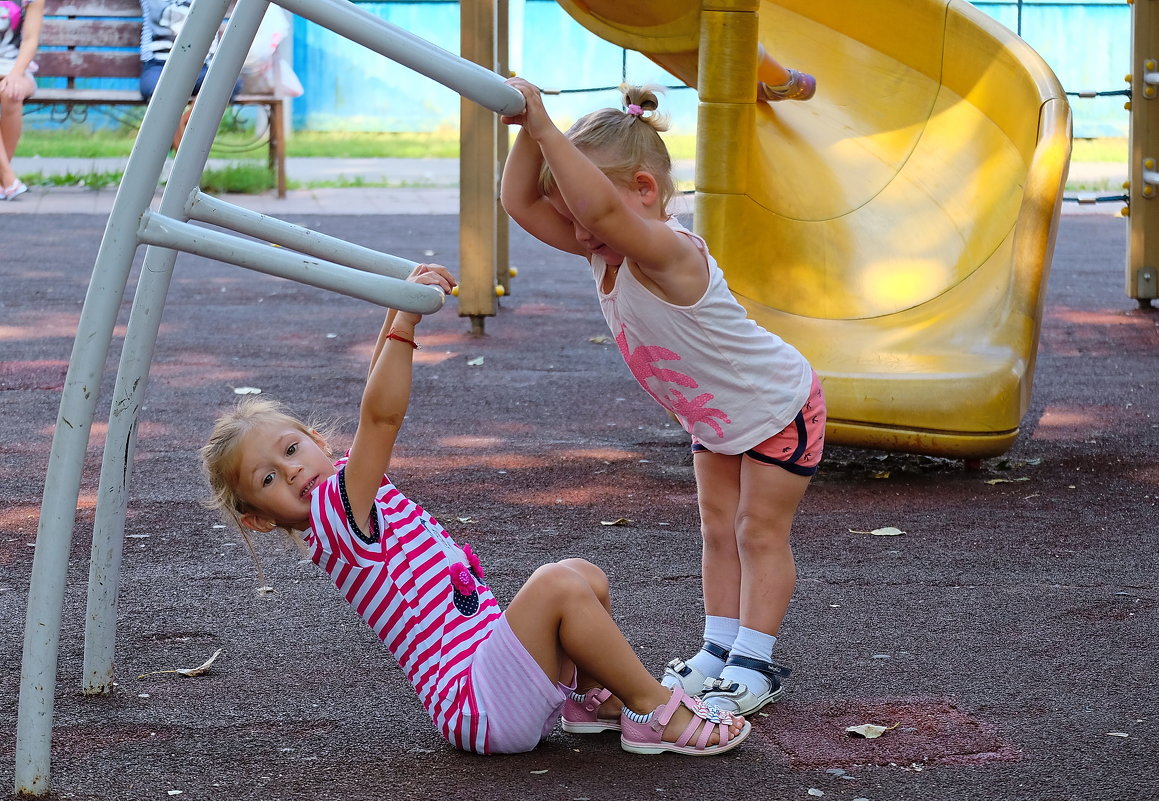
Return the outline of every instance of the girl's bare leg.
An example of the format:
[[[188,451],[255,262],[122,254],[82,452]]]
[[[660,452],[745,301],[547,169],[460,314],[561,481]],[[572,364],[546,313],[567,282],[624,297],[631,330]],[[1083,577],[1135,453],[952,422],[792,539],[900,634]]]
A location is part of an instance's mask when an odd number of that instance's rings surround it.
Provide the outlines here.
[[[758,45],[758,57],[757,80],[775,87],[783,86],[791,80],[791,76],[787,69],[768,53],[762,45]]]
[[[738,618],[741,626],[774,635],[778,633],[795,587],[796,573],[790,538],[793,519],[810,479],[743,457],[700,452],[693,458],[702,523],[702,578],[706,614]]]
[[[14,185],[17,179],[17,177],[12,167],[9,159],[4,151],[3,147],[0,147],[0,194],[4,190]]]
[[[13,159],[22,132],[23,118],[23,101],[35,91],[35,82],[26,76],[22,76],[18,79],[13,79],[10,75],[9,80],[18,80],[22,88],[20,100],[13,100],[5,96],[0,99],[0,140],[3,144],[5,161],[9,162]],[[5,186],[11,185],[10,180]]]
[[[672,695],[644,667],[612,618],[600,594],[600,587],[606,600],[606,577],[598,568],[582,560],[571,559],[543,566],[534,572],[509,605],[505,615],[514,633],[548,676],[556,680],[570,681],[573,667],[588,680],[607,688],[630,709],[645,714],[666,703]],[[666,740],[674,741],[693,718],[691,712],[682,706],[672,718],[664,734]],[[734,735],[739,734],[745,724],[743,718],[737,718],[731,728]],[[710,743],[717,742],[715,731]]]
[[[706,615],[735,618],[740,618],[741,604],[741,556],[738,546],[736,526],[741,484],[741,457],[699,451],[693,458],[701,520],[702,550],[702,588]]]
[[[796,572],[790,537],[793,520],[800,502],[810,482],[810,478],[792,473],[779,467],[744,458],[741,465],[740,499],[735,520],[737,544],[743,568],[740,586],[740,616],[741,626],[774,635],[779,631],[795,588]]]

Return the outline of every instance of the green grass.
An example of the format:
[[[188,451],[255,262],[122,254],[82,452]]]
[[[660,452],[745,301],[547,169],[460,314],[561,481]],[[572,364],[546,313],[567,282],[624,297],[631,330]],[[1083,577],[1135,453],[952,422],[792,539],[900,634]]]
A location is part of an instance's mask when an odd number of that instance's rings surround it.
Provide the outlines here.
[[[45,175],[39,171],[35,173],[22,173],[19,177],[26,183],[30,185],[68,187],[83,187],[96,190],[118,186],[123,176],[121,171],[77,173],[68,172],[61,174]]]
[[[1073,141],[1071,161],[1076,162],[1117,162],[1126,164],[1128,160],[1128,141],[1124,138],[1106,139],[1077,139]]]
[[[289,157],[383,158],[457,158],[459,153],[458,133],[453,131],[428,133],[363,133],[296,132],[287,139],[286,150]],[[136,136],[136,130],[131,128],[90,130],[81,125],[54,130],[26,130],[21,139],[19,150],[22,157],[36,156],[56,158],[128,158]],[[252,154],[255,158],[264,155],[265,143],[251,132],[223,129],[216,138],[211,158],[229,158]]]
[[[451,130],[426,133],[320,132],[295,132],[287,139],[286,150],[289,157],[369,158],[457,158],[459,154],[458,132]],[[20,143],[20,155],[27,157],[37,156],[56,158],[128,158],[137,132],[134,128],[90,130],[83,126],[73,126],[55,130],[25,130]],[[252,154],[259,158],[264,152],[264,142],[250,132],[223,128],[215,141],[210,157],[225,158]],[[695,137],[691,135],[667,135],[666,140],[673,159],[692,158],[695,154]]]
[[[288,138],[286,149],[288,157],[359,158],[457,158],[459,154],[458,131],[442,130],[428,133],[323,132],[296,132]],[[227,118],[216,139],[210,158],[237,160],[227,168],[206,170],[202,185],[207,191],[220,192],[263,193],[273,188],[273,178],[265,164],[265,145],[260,137],[233,124]],[[25,130],[18,151],[22,157],[71,158],[126,158],[131,151],[137,130],[130,124],[116,130],[103,129],[91,130],[85,125],[72,125],[52,130]],[[1072,161],[1127,163],[1127,139],[1078,139],[1073,142]],[[95,173],[46,176],[39,172],[20,174],[27,183],[41,185],[104,187],[117,185],[120,173]],[[695,136],[690,134],[664,136],[672,157],[676,161],[695,157]],[[395,183],[371,183],[356,178],[311,182],[305,185],[291,181],[291,188],[399,186]],[[1068,185],[1068,191],[1100,190],[1107,187]]]
[[[259,164],[235,163],[222,168],[212,168],[204,170],[200,182],[200,189],[211,194],[233,193],[244,194],[259,194],[272,190],[275,186],[275,177],[272,170],[264,162]]]

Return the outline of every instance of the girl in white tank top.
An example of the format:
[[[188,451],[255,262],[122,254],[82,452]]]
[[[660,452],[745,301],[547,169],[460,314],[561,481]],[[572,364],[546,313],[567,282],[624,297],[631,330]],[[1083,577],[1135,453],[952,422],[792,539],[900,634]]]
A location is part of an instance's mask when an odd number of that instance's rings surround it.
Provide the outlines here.
[[[782,680],[791,671],[772,660],[773,647],[795,585],[796,572],[789,538],[793,517],[820,459],[825,421],[823,392],[809,363],[795,348],[748,318],[702,240],[670,217],[666,205],[675,192],[669,155],[659,135],[667,122],[656,113],[657,97],[648,87],[630,87],[625,94],[625,109],[603,109],[584,116],[564,134],[550,120],[536,86],[516,77],[508,82],[522,91],[527,105],[521,114],[504,117],[504,122],[522,126],[504,170],[501,197],[506,211],[528,232],[555,248],[587,258],[592,268],[602,310],[628,367],[641,386],[692,435],[703,544],[704,646],[689,660],[673,659],[664,670],[663,683],[702,696],[709,705],[748,715],[784,695]]]

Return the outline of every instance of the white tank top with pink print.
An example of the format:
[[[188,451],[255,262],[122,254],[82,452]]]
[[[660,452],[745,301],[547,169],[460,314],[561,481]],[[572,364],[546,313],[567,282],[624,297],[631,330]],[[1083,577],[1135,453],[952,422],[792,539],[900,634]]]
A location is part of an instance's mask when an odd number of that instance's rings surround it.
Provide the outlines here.
[[[729,290],[723,274],[701,239],[672,218],[668,225],[693,239],[706,257],[709,285],[703,296],[691,306],[677,306],[659,298],[637,280],[625,262],[608,294],[601,290],[607,266],[602,256],[594,255],[591,261],[602,311],[626,363],[640,385],[710,451],[731,455],[745,452],[789,426],[807,400],[812,382],[812,367],[798,350],[753,321]]]

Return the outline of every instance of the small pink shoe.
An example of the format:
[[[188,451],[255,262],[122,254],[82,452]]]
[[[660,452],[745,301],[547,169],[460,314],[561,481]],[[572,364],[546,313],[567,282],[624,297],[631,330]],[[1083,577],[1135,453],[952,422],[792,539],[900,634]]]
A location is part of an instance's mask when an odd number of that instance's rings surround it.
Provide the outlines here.
[[[581,734],[593,734],[608,731],[621,731],[620,719],[607,719],[598,717],[599,707],[613,694],[605,688],[592,688],[583,694],[571,693],[563,705],[561,725],[566,732]]]
[[[646,723],[639,723],[629,718],[626,713],[621,715],[621,745],[624,750],[634,753],[649,755],[670,752],[693,756],[704,756],[724,753],[736,747],[751,734],[751,723],[745,721],[742,731],[734,737],[730,736],[730,724],[739,717],[731,713],[706,706],[703,702],[686,694],[680,687],[674,687],[671,698],[665,705],[654,710]],[[675,742],[663,741],[663,734],[674,713],[682,704],[693,713],[693,718]],[[718,743],[709,745],[709,740],[714,730],[718,733]]]
[[[775,102],[785,100],[796,100],[805,101],[811,99],[816,91],[816,79],[812,75],[792,69],[787,69],[790,76],[789,82],[781,86],[773,87],[764,82],[758,82],[758,88],[757,97],[759,101],[768,102]]]

